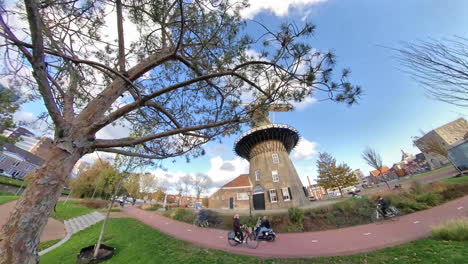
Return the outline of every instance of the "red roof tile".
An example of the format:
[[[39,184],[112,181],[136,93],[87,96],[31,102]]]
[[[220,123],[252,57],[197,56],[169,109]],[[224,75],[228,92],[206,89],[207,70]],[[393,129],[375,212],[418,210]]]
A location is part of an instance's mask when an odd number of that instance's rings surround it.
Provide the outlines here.
[[[249,179],[249,174],[243,174],[235,178],[231,181],[224,185],[222,188],[226,188],[241,187],[251,187],[251,185]]]
[[[379,170],[375,170],[370,172],[374,177],[376,177],[380,175],[380,171]],[[384,174],[389,171],[389,168],[385,166],[381,168],[382,174]]]

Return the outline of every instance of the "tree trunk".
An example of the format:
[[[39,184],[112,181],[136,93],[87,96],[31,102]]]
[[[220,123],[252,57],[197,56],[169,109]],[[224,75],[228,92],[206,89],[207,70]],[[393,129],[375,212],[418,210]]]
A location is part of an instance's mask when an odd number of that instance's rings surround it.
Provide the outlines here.
[[[50,156],[43,166],[35,171],[33,179],[30,183],[17,203],[6,224],[2,229],[0,233],[0,264],[35,264],[39,262],[39,259],[37,250],[41,235],[47,223],[48,218],[56,203],[64,187],[66,176],[72,171],[73,167],[82,155],[77,149],[74,153],[69,153],[54,146],[50,151]]]

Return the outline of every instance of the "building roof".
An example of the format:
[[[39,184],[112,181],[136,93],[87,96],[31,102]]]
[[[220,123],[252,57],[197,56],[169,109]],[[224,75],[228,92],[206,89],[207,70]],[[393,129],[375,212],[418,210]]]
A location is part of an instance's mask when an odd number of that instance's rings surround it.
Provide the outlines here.
[[[223,186],[220,188],[233,188],[246,187],[250,187],[252,186],[249,179],[249,174],[241,174],[241,175],[235,178],[234,179]]]
[[[27,151],[15,146],[15,145],[9,143],[5,143],[2,147],[3,147],[3,150],[13,153],[21,157],[28,162],[33,164],[37,166],[42,166],[42,165],[44,162],[41,158]]]
[[[372,175],[372,176],[376,177],[380,175],[380,171],[378,170],[374,170],[370,172]],[[382,174],[384,174],[390,170],[388,167],[384,166],[381,168]]]

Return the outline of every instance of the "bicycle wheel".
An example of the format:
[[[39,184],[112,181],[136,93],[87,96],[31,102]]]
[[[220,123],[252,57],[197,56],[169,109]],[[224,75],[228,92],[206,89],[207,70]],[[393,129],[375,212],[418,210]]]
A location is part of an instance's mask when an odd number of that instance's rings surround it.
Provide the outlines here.
[[[239,243],[234,240],[235,234],[234,236],[234,232],[229,232],[227,238],[228,242],[230,246],[235,246],[239,244]]]
[[[254,249],[256,249],[258,247],[259,241],[256,237],[254,233],[251,233],[247,236],[246,241],[247,247]]]

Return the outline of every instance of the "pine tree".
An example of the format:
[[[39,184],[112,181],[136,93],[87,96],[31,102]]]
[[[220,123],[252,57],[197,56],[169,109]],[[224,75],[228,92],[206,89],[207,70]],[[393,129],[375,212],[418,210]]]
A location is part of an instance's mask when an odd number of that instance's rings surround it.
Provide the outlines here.
[[[319,160],[317,161],[318,177],[318,185],[326,189],[331,189],[338,188],[340,192],[341,196],[343,196],[342,190],[343,188],[357,184],[357,180],[355,176],[352,172],[350,167],[344,163],[337,165],[336,159],[332,157],[329,153],[323,152],[325,153],[319,153]]]

